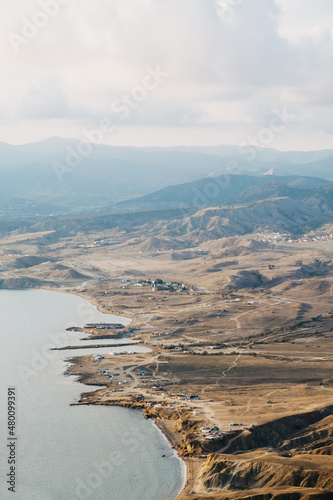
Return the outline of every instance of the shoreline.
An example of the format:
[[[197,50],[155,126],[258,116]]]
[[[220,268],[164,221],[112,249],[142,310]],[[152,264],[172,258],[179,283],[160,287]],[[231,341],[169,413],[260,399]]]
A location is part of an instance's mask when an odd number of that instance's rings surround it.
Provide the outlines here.
[[[182,484],[181,488],[177,495],[171,500],[181,500],[185,494],[185,488],[190,486],[189,481],[189,470],[187,460],[180,456],[176,448],[177,444],[176,434],[169,429],[167,429],[165,423],[162,423],[159,418],[151,419],[152,425],[156,428],[171,447],[172,450],[180,465]],[[122,314],[120,315],[108,312],[97,303],[96,299],[90,297],[86,297],[76,290],[70,290],[58,289],[56,290],[48,288],[42,288],[43,290],[50,291],[57,291],[61,293],[65,293],[76,295],[90,303],[93,306],[101,313],[119,317],[120,321],[123,319],[131,321],[123,326],[126,326],[135,324],[135,318],[129,318]],[[71,406],[88,404],[98,406],[96,403],[70,403]],[[77,383],[88,386],[90,385],[86,383],[78,376]],[[56,350],[65,351],[69,347],[63,347]],[[73,356],[73,359],[78,360],[81,356]],[[68,376],[67,369],[64,374]],[[115,406],[124,407],[120,404]],[[140,413],[144,414],[142,408]],[[140,408],[133,408],[138,410]],[[83,393],[80,394],[81,398]]]
[[[186,486],[188,478],[188,469],[187,464],[184,458],[180,457],[176,449],[174,444],[175,442],[175,438],[172,432],[167,429],[164,424],[156,419],[152,419],[152,425],[157,428],[160,433],[168,443],[170,445],[174,455],[180,464],[181,471],[182,485],[180,490],[176,497],[171,500],[180,500],[182,494]]]
[[[200,460],[196,457],[187,457],[181,456],[177,448],[183,440],[181,439],[177,439],[177,432],[171,429],[172,421],[156,416],[147,416],[147,411],[149,411],[144,404],[130,404],[124,400],[106,401],[91,401],[83,402],[82,400],[83,394],[86,396],[94,394],[96,391],[91,392],[85,393],[81,394],[81,400],[75,403],[70,403],[70,406],[113,406],[121,408],[127,408],[133,410],[140,411],[143,416],[148,420],[151,420],[152,426],[158,430],[170,447],[170,449],[179,463],[181,475],[182,485],[176,497],[170,500],[181,500],[187,496],[187,490],[191,490],[197,479],[198,479],[192,471],[197,471],[202,464]],[[181,438],[183,438],[185,434],[181,433]],[[88,385],[81,381],[76,382],[81,383]]]
[[[186,357],[182,354],[164,354],[163,343],[148,342],[152,348],[149,354],[137,353],[115,359],[111,356],[103,358],[98,362],[98,372],[92,355],[78,355],[66,360],[69,364],[62,374],[77,376],[76,381],[87,386],[87,392],[80,391],[75,403],[68,403],[73,405],[115,406],[140,410],[145,418],[151,420],[171,447],[180,465],[182,488],[173,500],[189,500],[194,493],[195,498],[208,498],[211,493],[217,494],[216,499],[223,499],[226,491],[215,486],[224,480],[222,474],[228,474],[227,465],[223,465],[225,459],[222,452],[229,447],[226,453],[231,464],[237,465],[237,447],[233,441],[238,440],[249,467],[268,467],[268,471],[281,464],[293,471],[300,471],[300,466],[294,456],[286,457],[277,446],[272,456],[263,461],[260,452],[262,441],[272,430],[283,439],[293,435],[294,416],[302,420],[304,429],[311,428],[312,418],[325,428],[324,417],[318,418],[329,408],[312,398],[301,413],[300,407],[281,409],[280,415],[271,415],[271,406],[278,404],[275,400],[267,399],[271,394],[281,392],[276,400],[286,399],[285,404],[293,395],[292,389],[284,386],[266,384],[257,397],[261,405],[265,404],[268,411],[258,422],[243,420],[237,423],[236,410],[234,402],[228,387],[219,398],[216,392],[205,393],[206,386],[192,390],[192,380],[185,386],[170,376],[170,367],[178,367],[178,374],[182,375],[181,363],[189,363],[190,368],[193,358],[201,368],[208,359],[217,362],[227,371],[236,364],[224,356]],[[108,303],[102,308],[94,298],[81,293],[77,290],[62,288],[61,293],[76,295],[90,304],[100,313],[114,316],[119,320],[130,319],[118,312],[108,312]],[[308,493],[296,484],[261,487],[259,493],[271,494],[277,491]],[[148,319],[143,320],[135,315],[133,321],[141,337],[148,339],[153,338],[150,334],[151,328],[147,327]],[[256,495],[258,490],[252,489],[237,488],[227,492],[230,499],[242,498],[243,494]],[[211,441],[206,429],[210,432],[217,430],[219,436],[217,442]],[[218,409],[215,405],[223,401],[223,415],[216,415]],[[304,393],[317,391],[308,385],[302,384]],[[321,491],[319,482],[308,491],[316,493]],[[313,460],[315,468],[321,469],[321,458]],[[284,419],[290,424],[290,432],[285,435]],[[166,330],[166,322],[158,325],[157,330]],[[56,291],[49,288],[41,288],[46,291]],[[156,382],[157,387],[152,387],[151,382]],[[255,450],[252,455],[246,450]],[[305,473],[311,475],[311,469]],[[284,395],[288,389],[288,397]],[[234,355],[236,361],[240,358]]]
[[[57,287],[48,287],[34,288],[30,290],[37,290],[37,289],[47,291],[57,292],[67,294],[75,295],[90,303],[94,307],[96,308],[98,312],[104,314],[119,317],[119,320],[123,319],[130,322],[128,323],[123,323],[124,327],[126,327],[135,322],[135,318],[128,317],[121,313],[114,313],[108,311],[99,304],[95,298],[86,296],[81,292],[72,288],[70,289],[59,286]],[[20,289],[23,290],[28,290],[30,289]],[[128,313],[130,315],[132,314]]]
[[[188,469],[187,460],[180,456],[176,448],[177,438],[176,440],[176,435],[169,430],[155,418],[151,418],[152,424],[161,434],[170,446],[175,456],[179,462],[182,484],[181,490],[178,493],[172,500],[181,500],[185,494],[184,490],[188,485],[189,480],[188,475]],[[123,326],[127,326],[136,320],[127,317],[123,315],[111,313],[100,307],[92,297],[87,297],[83,295],[76,290],[72,290],[61,288],[60,287],[56,289],[48,287],[44,287],[33,290],[41,290],[51,292],[57,292],[77,296],[91,304],[99,313],[116,316],[120,322],[123,319],[131,321]],[[69,373],[67,368],[63,373],[64,376],[73,375],[77,377],[75,382],[91,388],[97,385],[84,382],[83,377],[73,373]],[[144,408],[140,408],[124,404],[124,400],[115,403],[110,401],[108,405],[111,406],[126,407],[138,410],[144,415]],[[70,406],[77,406],[90,405],[99,406],[100,404],[96,402],[81,402],[69,403]],[[98,388],[94,391],[88,393],[80,392],[78,397],[82,399],[83,394],[94,394],[97,390],[101,390],[106,387],[98,384]],[[74,356],[71,359],[70,363],[80,360],[81,356]],[[66,351],[69,347],[63,346],[64,347],[53,349],[57,351]],[[69,362],[67,357],[61,359],[65,364]],[[27,289],[18,289],[14,291],[27,291]],[[86,346],[97,348],[100,346]],[[114,347],[114,345],[110,345],[109,347]]]

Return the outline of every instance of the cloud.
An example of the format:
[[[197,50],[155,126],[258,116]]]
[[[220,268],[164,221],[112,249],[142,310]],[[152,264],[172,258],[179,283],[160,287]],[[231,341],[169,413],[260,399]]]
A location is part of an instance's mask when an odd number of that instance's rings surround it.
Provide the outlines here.
[[[37,86],[30,87],[26,94],[22,99],[17,111],[17,115],[19,119],[30,120],[44,120],[59,119],[88,118],[92,118],[92,112],[85,110],[82,108],[75,108],[71,106],[68,98],[59,86],[56,78],[51,78]]]
[[[27,93],[23,98],[17,112],[18,116],[22,119],[48,119],[68,117],[69,113],[69,105],[68,100],[57,84],[56,79],[54,78],[42,83],[39,87],[34,86],[30,87]]]
[[[171,74],[122,124],[118,120],[120,129],[140,126],[149,132],[151,126],[172,129],[200,129],[203,142],[209,140],[212,126],[223,129],[239,124],[239,142],[243,139],[244,127],[255,129],[263,125],[273,107],[290,106],[292,112],[299,116],[314,116],[313,129],[319,114],[314,108],[333,105],[332,37],[333,26],[314,25],[305,32],[297,30],[297,13],[303,20],[302,2],[297,1],[299,11],[287,12],[288,5],[285,0],[253,0],[225,1],[230,7],[226,15],[221,9],[224,0],[123,0],[119,1],[91,0],[84,5],[72,1],[61,7],[57,15],[14,55],[9,44],[0,51],[6,69],[0,83],[0,106],[8,107],[9,113],[20,121],[39,122],[41,128],[50,127],[50,135],[58,133],[54,120],[61,120],[65,130],[92,126],[101,118],[111,115],[111,103],[141,83],[148,67],[159,65]],[[3,39],[10,31],[20,33],[22,15],[31,20],[40,6],[18,0],[9,6],[0,22]],[[295,36],[289,36],[280,28],[287,16],[294,16]],[[300,118],[297,126],[301,132],[302,124]],[[133,144],[138,135],[133,134]]]

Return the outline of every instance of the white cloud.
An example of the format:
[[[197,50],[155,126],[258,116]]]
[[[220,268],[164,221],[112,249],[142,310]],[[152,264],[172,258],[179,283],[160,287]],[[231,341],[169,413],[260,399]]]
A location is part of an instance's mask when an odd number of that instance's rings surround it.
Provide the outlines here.
[[[24,141],[28,122],[37,139],[58,133],[61,125],[62,135],[79,134],[81,129],[95,126],[97,120],[112,115],[110,108],[112,102],[142,82],[147,66],[154,67],[158,64],[171,74],[122,124],[118,119],[119,133],[110,140],[147,143],[151,140],[151,126],[157,127],[153,142],[158,143],[158,129],[161,134],[161,142],[188,142],[191,133],[195,142],[210,143],[224,133],[219,142],[241,142],[247,133],[263,126],[272,108],[287,105],[298,117],[313,116],[313,131],[322,126],[317,108],[333,106],[332,36],[333,18],[331,3],[324,0],[318,0],[315,22],[311,24],[312,11],[306,16],[299,0],[295,0],[298,10],[284,0],[247,0],[231,2],[232,8],[227,17],[218,15],[218,0],[90,0],[84,4],[72,0],[60,6],[56,15],[15,53],[7,37],[8,33],[22,34],[22,15],[31,21],[41,9],[40,4],[18,0],[9,4],[0,22],[1,35],[6,44],[0,49],[4,70],[0,85],[0,107],[6,107],[6,118],[0,122],[0,140]],[[297,138],[301,137],[302,123],[301,118],[297,122]],[[17,120],[15,126],[8,126],[8,115]],[[325,136],[318,142],[318,134],[313,134],[318,143],[332,138]],[[294,38],[290,30],[290,18],[294,23]],[[331,12],[319,14],[320,8]]]
[[[17,109],[17,118],[23,120],[39,120],[58,119],[77,120],[81,121],[99,118],[99,115],[87,102],[86,107],[76,106],[71,101],[65,93],[60,87],[57,78],[50,78],[44,81],[38,86],[33,86],[28,89],[27,93],[23,97],[20,104]]]
[[[18,108],[18,116],[22,119],[48,119],[69,117],[70,113],[69,105],[67,97],[59,87],[55,78],[54,78],[42,83],[39,87],[31,86],[27,93],[23,98]]]

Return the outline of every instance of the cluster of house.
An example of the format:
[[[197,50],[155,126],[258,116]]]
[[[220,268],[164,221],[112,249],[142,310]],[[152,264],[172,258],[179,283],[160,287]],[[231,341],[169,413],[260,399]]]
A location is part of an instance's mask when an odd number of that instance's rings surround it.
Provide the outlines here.
[[[103,356],[102,356],[99,354],[93,354],[94,360],[96,362],[98,362],[102,359],[104,359]]]
[[[235,427],[239,428],[240,427],[245,428],[244,424],[238,423],[230,423],[229,425],[230,429],[227,431],[223,431],[221,430],[216,426],[212,428],[200,428],[203,433],[205,439],[210,440],[216,440],[221,438],[225,433],[229,432],[233,432]]]
[[[333,234],[330,227],[327,231],[312,231],[308,233],[304,236],[298,239],[294,240],[290,234],[286,233],[280,234],[282,233],[276,233],[268,231],[266,232],[256,234],[254,240],[271,243],[290,242],[288,243],[297,242],[311,242],[333,240]]]
[[[317,233],[313,232],[306,235],[298,241],[307,242],[325,241],[332,240],[333,238],[333,234],[331,233]]]
[[[147,373],[143,370],[139,370],[136,372],[136,375],[147,377],[145,376],[149,376],[148,373]]]
[[[108,376],[110,380],[115,381],[116,379],[109,371],[107,368],[106,370],[104,370],[102,371],[103,375],[107,376],[107,378]]]
[[[184,400],[192,401],[196,400],[200,400],[200,397],[196,395],[184,394],[180,394],[176,395],[176,398]]]
[[[262,233],[257,233],[254,238],[255,241],[267,242],[269,243],[288,242],[292,242],[292,236],[288,233],[282,233],[284,234],[277,232],[277,233],[269,231],[266,231]]]
[[[85,329],[107,330],[112,329],[120,329],[124,328],[124,325],[123,324],[113,323],[89,323],[84,326]]]
[[[201,428],[202,431],[205,439],[210,440],[216,440],[221,438],[224,433],[222,430],[221,432],[217,426],[216,426],[212,428]]]
[[[186,285],[184,283],[176,282],[165,281],[161,279],[152,279],[154,280],[147,279],[149,280],[144,280],[134,281],[134,286],[142,287],[146,286],[150,286],[151,287],[153,291],[160,291],[179,292],[186,291],[187,289]]]

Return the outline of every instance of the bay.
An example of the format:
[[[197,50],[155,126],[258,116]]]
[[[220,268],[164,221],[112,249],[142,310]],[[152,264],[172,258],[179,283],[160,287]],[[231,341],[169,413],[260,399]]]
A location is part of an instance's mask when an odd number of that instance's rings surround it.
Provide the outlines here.
[[[138,411],[112,407],[82,406],[69,406],[87,387],[76,382],[75,378],[63,375],[66,365],[66,358],[81,354],[93,354],[97,348],[74,351],[50,351],[52,347],[85,344],[78,333],[65,331],[69,326],[82,326],[89,322],[121,322],[129,324],[129,320],[99,312],[95,306],[78,296],[41,290],[8,291],[0,290],[0,332],[1,338],[0,361],[1,370],[0,393],[1,410],[0,415],[0,439],[2,451],[0,461],[0,499],[15,498],[19,500],[68,500],[84,498],[98,500],[173,500],[182,488],[184,481],[184,466],[159,430]],[[15,495],[8,490],[7,475],[9,471],[8,457],[7,400],[7,389],[14,386],[16,394],[16,415],[17,421],[15,449],[15,478],[16,490]],[[127,349],[144,351],[146,347],[129,345]]]

